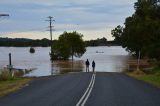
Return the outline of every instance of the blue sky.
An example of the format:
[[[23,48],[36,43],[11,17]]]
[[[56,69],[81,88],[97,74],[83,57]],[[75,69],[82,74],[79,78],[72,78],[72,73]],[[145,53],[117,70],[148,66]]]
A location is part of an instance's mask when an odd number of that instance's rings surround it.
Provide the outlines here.
[[[10,14],[9,18],[0,17],[0,36],[5,37],[12,37],[10,38],[18,37],[38,39],[45,38],[49,38],[49,33],[45,30],[47,30],[48,22],[46,22],[48,16],[53,16],[56,21],[54,23],[55,28],[54,26],[55,31],[53,33],[53,38],[57,39],[59,35],[63,33],[65,31],[71,31],[76,30],[84,35],[85,40],[98,38],[105,37],[109,40],[112,40],[111,29],[112,29],[118,25],[123,25],[125,18],[132,15],[134,12],[134,8],[133,8],[135,0],[0,0],[0,13],[5,13]]]

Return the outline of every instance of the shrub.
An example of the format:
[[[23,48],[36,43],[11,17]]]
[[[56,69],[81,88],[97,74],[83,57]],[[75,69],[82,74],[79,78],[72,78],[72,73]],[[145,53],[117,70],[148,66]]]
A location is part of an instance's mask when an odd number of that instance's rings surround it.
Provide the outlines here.
[[[12,79],[10,72],[6,70],[2,70],[4,71],[1,71],[0,76],[0,81],[2,80],[5,81],[3,80],[8,80]]]

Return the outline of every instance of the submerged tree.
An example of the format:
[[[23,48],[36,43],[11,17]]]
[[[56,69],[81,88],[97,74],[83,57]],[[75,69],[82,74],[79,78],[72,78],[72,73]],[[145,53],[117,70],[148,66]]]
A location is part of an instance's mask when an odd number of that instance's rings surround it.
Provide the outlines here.
[[[65,32],[61,35],[60,36],[58,40],[58,41],[55,42],[52,49],[53,51],[53,55],[51,55],[51,57],[53,60],[57,59],[61,59],[65,60],[69,58],[71,55],[73,61],[73,56],[77,57],[81,57],[85,52],[86,51],[85,47],[85,43],[82,38],[83,36],[82,34],[78,33],[75,31],[70,33],[66,32]]]
[[[30,49],[30,53],[35,53],[35,50],[32,46]]]

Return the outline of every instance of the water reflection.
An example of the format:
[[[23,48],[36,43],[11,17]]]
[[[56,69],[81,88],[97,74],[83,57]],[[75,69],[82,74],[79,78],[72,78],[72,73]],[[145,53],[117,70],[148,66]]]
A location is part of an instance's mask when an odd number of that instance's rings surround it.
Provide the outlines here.
[[[52,61],[51,62],[51,75],[54,75],[54,65]],[[56,75],[56,70],[55,73]]]
[[[62,74],[70,72],[82,72],[84,68],[84,64],[83,60],[76,60],[72,62],[73,61],[68,60],[64,61],[53,61],[52,64],[53,64],[51,68],[52,69],[53,69],[53,67],[58,70],[53,70],[55,71],[51,70],[55,73],[58,74]]]
[[[93,60],[94,60],[96,64],[95,71],[100,72],[121,72],[127,68],[127,62],[130,57],[128,56],[128,52],[126,52],[123,48],[119,46],[109,47],[103,46],[105,47],[88,47],[86,53],[79,59],[77,58],[76,60],[80,60],[80,59],[85,61],[86,60],[88,59],[90,61],[90,65]],[[90,66],[90,71],[91,69],[91,64]],[[83,71],[85,71],[84,68]]]

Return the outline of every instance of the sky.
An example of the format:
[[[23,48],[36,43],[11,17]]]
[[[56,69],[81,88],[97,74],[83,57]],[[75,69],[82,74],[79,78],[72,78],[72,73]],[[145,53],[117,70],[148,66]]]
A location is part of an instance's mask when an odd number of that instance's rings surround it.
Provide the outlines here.
[[[108,40],[112,40],[114,39],[111,34],[111,30],[115,28],[118,25],[123,25],[124,22],[126,17],[131,16],[134,12],[134,3],[138,0],[0,0],[0,14],[6,13],[5,14],[11,15],[8,17],[0,17],[0,37],[19,38],[28,38],[35,39],[50,38],[49,32],[48,31],[48,27],[49,23],[46,21],[48,16],[53,16],[55,21],[53,23],[54,29],[53,34],[53,38],[56,39],[65,31],[71,32],[72,31],[76,31],[84,35],[83,39],[88,40],[95,39],[104,37],[108,39]]]

